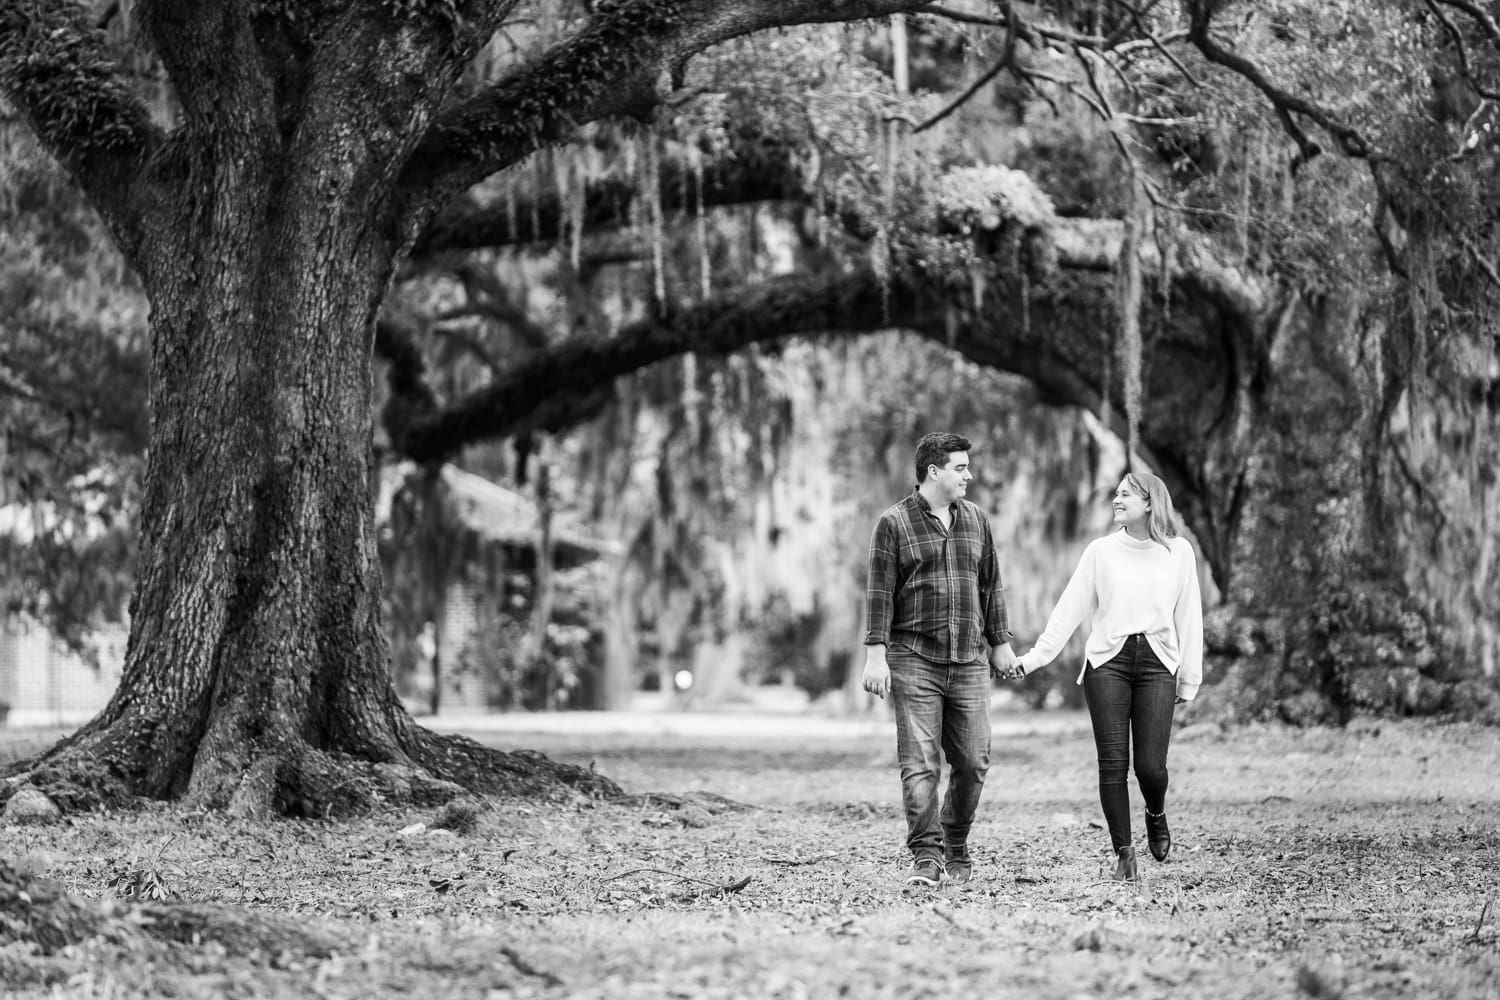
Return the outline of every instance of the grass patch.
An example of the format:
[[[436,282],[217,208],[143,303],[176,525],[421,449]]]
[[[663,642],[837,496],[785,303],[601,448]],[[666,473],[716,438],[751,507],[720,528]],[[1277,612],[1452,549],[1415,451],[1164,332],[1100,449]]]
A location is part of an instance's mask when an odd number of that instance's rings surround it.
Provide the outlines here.
[[[1500,732],[1408,721],[1329,730],[1187,728],[1172,751],[1174,856],[1159,866],[1143,850],[1139,885],[1109,884],[1107,835],[1099,828],[1092,743],[1085,733],[999,738],[974,839],[975,881],[913,894],[897,881],[906,864],[892,732],[800,745],[789,737],[734,741],[536,734],[522,743],[563,761],[595,765],[632,792],[661,791],[672,800],[633,808],[581,801],[552,805],[483,801],[348,821],[247,824],[167,806],[4,830],[3,852],[86,899],[130,897],[131,886],[192,906],[222,906],[306,928],[314,948],[196,937],[149,946],[100,940],[46,958],[0,942],[0,972],[12,996],[145,997],[922,997],[981,991],[1038,998],[1115,997],[1495,997],[1500,980],[1500,789],[1490,772],[1500,755]]]

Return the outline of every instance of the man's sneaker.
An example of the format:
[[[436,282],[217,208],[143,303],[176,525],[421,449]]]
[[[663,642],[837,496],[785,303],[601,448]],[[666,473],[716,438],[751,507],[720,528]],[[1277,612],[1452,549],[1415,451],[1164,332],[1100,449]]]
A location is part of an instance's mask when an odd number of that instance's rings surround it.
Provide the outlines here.
[[[966,883],[972,878],[973,863],[965,845],[953,845],[945,842],[943,846],[945,872],[948,878],[958,884]]]
[[[914,862],[912,869],[905,878],[905,884],[909,886],[924,886],[935,887],[940,884],[943,873],[943,868],[935,858],[920,858]]]
[[[971,858],[966,854],[961,856],[951,857],[945,860],[944,867],[947,878],[956,884],[963,884],[969,882],[972,877],[973,867]]]

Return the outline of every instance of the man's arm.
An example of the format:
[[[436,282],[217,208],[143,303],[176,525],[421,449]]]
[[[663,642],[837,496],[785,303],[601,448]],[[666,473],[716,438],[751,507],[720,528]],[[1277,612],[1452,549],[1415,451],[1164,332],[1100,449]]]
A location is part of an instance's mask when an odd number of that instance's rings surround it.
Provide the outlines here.
[[[1004,596],[1004,587],[998,564],[998,555],[988,518],[981,515],[983,545],[978,571],[978,587],[980,598],[983,634],[992,647],[991,660],[993,664],[995,652],[1001,648],[1009,650],[1013,639],[1013,633],[1008,622],[1008,611]],[[1014,653],[1010,652],[1008,661],[1014,661]]]
[[[886,655],[894,604],[894,592],[897,575],[897,564],[895,530],[888,518],[882,517],[872,534],[866,592],[866,660],[861,684],[866,691],[882,698],[890,691],[890,673]]]

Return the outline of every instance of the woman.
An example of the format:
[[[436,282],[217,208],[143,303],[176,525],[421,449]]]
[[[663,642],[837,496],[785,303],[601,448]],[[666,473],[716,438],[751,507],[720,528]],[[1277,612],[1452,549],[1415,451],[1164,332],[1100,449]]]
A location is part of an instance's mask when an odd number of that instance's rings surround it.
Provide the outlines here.
[[[1034,647],[1018,659],[1022,675],[1052,662],[1080,622],[1093,618],[1080,677],[1091,719],[1098,755],[1100,798],[1117,859],[1112,879],[1126,882],[1136,879],[1136,857],[1132,839],[1127,778],[1133,741],[1136,776],[1145,802],[1145,823],[1149,850],[1158,861],[1166,860],[1172,843],[1164,807],[1168,781],[1166,761],[1175,704],[1196,697],[1202,678],[1202,609],[1195,557],[1191,544],[1176,533],[1173,504],[1161,478],[1148,473],[1131,473],[1122,480],[1113,498],[1115,532],[1089,544]]]

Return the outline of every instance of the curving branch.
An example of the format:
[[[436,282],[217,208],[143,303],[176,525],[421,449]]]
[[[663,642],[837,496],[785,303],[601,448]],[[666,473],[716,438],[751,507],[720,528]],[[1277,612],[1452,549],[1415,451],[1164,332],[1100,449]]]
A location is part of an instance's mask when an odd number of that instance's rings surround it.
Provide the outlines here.
[[[392,364],[393,407],[384,416],[392,446],[403,456],[422,463],[450,457],[467,445],[545,426],[552,430],[591,415],[615,379],[682,353],[726,354],[751,344],[793,336],[855,335],[897,328],[911,329],[951,345],[984,364],[1028,375],[1056,398],[1094,406],[1106,395],[1081,389],[1087,380],[1072,370],[1093,364],[1093,349],[1078,349],[1076,362],[1061,366],[1046,357],[1065,338],[1069,322],[1059,321],[1048,335],[1047,310],[1087,311],[1091,301],[1107,314],[1123,239],[1123,223],[1111,220],[1058,220],[1045,234],[1074,287],[1092,289],[1075,303],[1046,306],[1046,295],[990,293],[982,313],[955,327],[955,316],[971,310],[973,289],[951,277],[901,267],[882,280],[869,266],[833,275],[791,274],[723,293],[703,302],[636,323],[608,337],[580,336],[524,358],[486,387],[443,407],[422,380],[419,357],[413,348],[399,358],[389,347],[405,341],[399,329],[383,323],[380,351]],[[1167,265],[1151,246],[1142,247],[1142,269],[1155,272],[1167,266],[1182,291],[1226,318],[1220,325],[1258,329],[1267,313],[1268,294],[1254,278],[1220,263],[1206,244],[1184,244]],[[1014,264],[995,254],[985,287],[1003,287]]]
[[[1383,155],[1356,129],[1334,116],[1332,112],[1276,84],[1252,61],[1221,46],[1211,33],[1215,4],[1209,0],[1191,0],[1187,5],[1190,16],[1189,37],[1205,58],[1238,74],[1258,89],[1270,100],[1285,130],[1298,145],[1302,163],[1318,156],[1322,149],[1309,137],[1292,116],[1300,115],[1315,123],[1335,139],[1343,153],[1352,158],[1374,161],[1383,160]]]
[[[16,106],[42,145],[70,174],[103,217],[127,258],[135,259],[139,250],[142,211],[132,187],[163,138],[141,103],[131,94],[124,74],[108,50],[104,34],[90,23],[85,7],[69,0],[9,0],[0,6],[0,92]]]
[[[1109,40],[1101,35],[1085,35],[1052,27],[1021,21],[1011,9],[998,17],[947,8],[937,3],[927,3],[917,8],[915,12],[933,16],[960,23],[991,27],[1009,28],[1018,32],[1030,44],[1037,37],[1066,45],[1078,45],[1099,49],[1105,48]]]
[[[663,211],[680,211],[800,196],[807,184],[792,147],[782,139],[754,130],[737,130],[726,153],[703,163],[701,197],[683,197],[697,187],[696,179],[688,175],[689,168],[677,161],[664,161],[660,175],[660,195]],[[554,189],[547,189],[520,203],[503,199],[481,202],[469,194],[443,210],[419,237],[410,255],[416,262],[449,251],[479,249],[555,239],[570,220],[567,213],[578,209],[568,207]],[[582,229],[589,233],[628,225],[632,206],[641,194],[638,183],[623,177],[607,177],[589,185],[581,198]]]
[[[483,178],[516,163],[541,147],[567,139],[583,124],[610,116],[649,117],[669,91],[673,78],[690,57],[722,42],[773,27],[861,20],[914,10],[923,5],[912,0],[624,0],[598,9],[580,31],[542,55],[536,63],[520,69],[435,119],[398,178],[402,201],[407,207],[406,229],[420,232],[437,209]]]
[[[1477,24],[1484,34],[1495,47],[1500,48],[1500,22],[1492,15],[1478,4],[1469,0],[1435,0],[1441,4],[1462,11]]]
[[[1464,35],[1442,9],[1438,0],[1425,0],[1426,5],[1445,30],[1455,47],[1461,74],[1478,95],[1486,101],[1500,101],[1500,92],[1486,87],[1473,70]]]
[[[949,117],[970,101],[978,92],[1000,74],[1008,69],[1014,74],[1019,73],[1017,59],[1017,38],[1022,35],[1023,22],[1012,18],[1013,28],[1007,32],[1001,56],[992,66],[979,76],[956,97],[937,112],[913,128],[913,133],[921,133]]]

